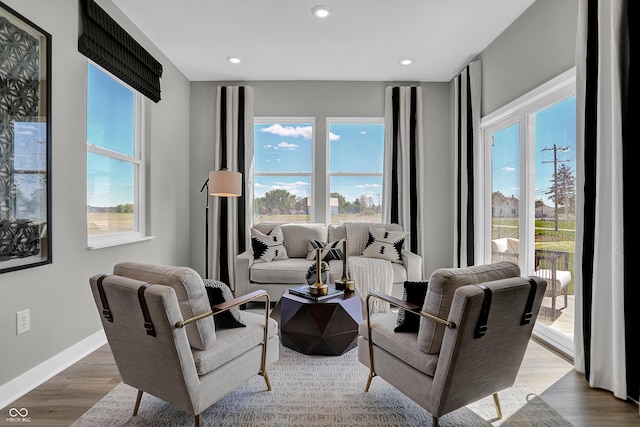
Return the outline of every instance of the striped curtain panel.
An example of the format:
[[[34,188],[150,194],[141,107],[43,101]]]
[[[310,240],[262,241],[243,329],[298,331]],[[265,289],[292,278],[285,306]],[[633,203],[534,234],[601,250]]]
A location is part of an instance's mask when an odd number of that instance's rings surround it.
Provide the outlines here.
[[[480,194],[482,187],[480,161],[481,157],[480,134],[481,65],[480,61],[474,61],[464,68],[453,80],[454,106],[455,184],[454,210],[455,214],[454,235],[454,267],[466,267],[475,265],[477,252],[476,247],[481,244],[483,240],[479,236],[482,230],[482,225],[480,219],[481,210],[474,204],[481,199]]]
[[[583,372],[591,387],[609,390],[618,398],[638,400],[640,389],[640,353],[638,349],[640,286],[629,266],[638,260],[634,257],[638,234],[637,214],[632,206],[637,197],[633,187],[636,177],[632,168],[637,167],[633,149],[631,116],[633,98],[637,85],[633,82],[632,65],[636,47],[630,35],[634,20],[632,10],[633,1],[617,0],[579,0],[576,67],[577,93],[577,172],[578,204],[577,221],[575,266],[576,278],[576,315],[574,364],[577,371]]]
[[[237,198],[212,197],[213,212],[212,277],[228,284],[235,292],[235,261],[238,254],[245,251],[249,244],[253,195],[253,88],[249,86],[218,86],[217,91],[216,114],[216,126],[214,158],[215,170],[227,168],[242,173],[242,195]]]
[[[385,132],[383,198],[383,209],[382,222],[387,223],[397,223],[410,233],[405,243],[405,248],[413,252],[424,256],[423,217],[424,206],[423,201],[423,186],[424,178],[422,164],[424,157],[422,116],[422,87],[402,87],[397,86],[385,88]]]

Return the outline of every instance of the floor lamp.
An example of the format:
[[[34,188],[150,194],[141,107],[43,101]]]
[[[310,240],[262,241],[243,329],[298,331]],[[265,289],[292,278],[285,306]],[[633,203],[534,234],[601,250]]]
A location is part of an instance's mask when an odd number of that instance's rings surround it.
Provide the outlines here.
[[[200,193],[207,189],[205,211],[205,278],[209,278],[209,196],[228,197],[239,197],[242,193],[242,173],[231,171],[224,169],[215,171],[210,171],[209,176],[202,187]]]

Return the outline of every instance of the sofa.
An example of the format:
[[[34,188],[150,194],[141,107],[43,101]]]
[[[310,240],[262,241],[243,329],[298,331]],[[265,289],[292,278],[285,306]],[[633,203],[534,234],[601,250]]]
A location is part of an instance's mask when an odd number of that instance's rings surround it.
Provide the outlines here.
[[[236,297],[244,295],[258,289],[265,289],[272,301],[278,301],[283,293],[289,288],[306,283],[305,274],[314,261],[310,241],[326,245],[323,251],[329,251],[331,246],[341,250],[343,245],[337,243],[347,238],[347,231],[355,228],[372,227],[392,232],[403,232],[402,226],[395,224],[361,223],[349,223],[338,225],[328,225],[321,223],[259,223],[252,228],[252,248],[238,255],[236,259],[236,274],[235,293]],[[422,257],[403,248],[398,249],[399,259],[395,262],[390,262],[393,278],[392,295],[402,299],[405,281],[422,281]],[[333,259],[328,261],[330,268],[329,285],[342,278],[343,259]],[[362,243],[348,240],[348,257],[363,257]],[[271,239],[282,239],[284,251],[268,247]],[[279,237],[270,235],[277,227],[281,233]],[[259,256],[264,253],[269,261],[263,261]],[[260,245],[259,237],[265,241],[264,245]],[[253,253],[256,248],[260,254]],[[269,241],[263,237],[268,236]],[[370,247],[377,250],[375,246]]]

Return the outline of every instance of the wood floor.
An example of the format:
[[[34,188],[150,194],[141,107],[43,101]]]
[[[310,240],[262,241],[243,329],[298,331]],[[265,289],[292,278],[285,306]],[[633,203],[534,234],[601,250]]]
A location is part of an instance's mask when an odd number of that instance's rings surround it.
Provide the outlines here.
[[[582,376],[574,370],[570,362],[550,350],[533,339],[529,345],[518,378],[572,424],[579,427],[640,426],[640,417],[636,403],[616,399],[610,392],[591,389]],[[59,427],[68,426],[78,418],[120,382],[120,378],[109,347],[105,345],[93,353],[0,411],[0,426],[28,425],[32,427]],[[27,408],[31,420],[29,423],[13,422],[7,419],[10,408]]]

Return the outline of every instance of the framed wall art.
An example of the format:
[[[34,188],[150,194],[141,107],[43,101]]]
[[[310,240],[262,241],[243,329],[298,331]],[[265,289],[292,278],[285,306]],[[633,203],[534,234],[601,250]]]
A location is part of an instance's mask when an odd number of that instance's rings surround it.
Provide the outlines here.
[[[0,1],[0,273],[38,266],[51,263],[51,97],[51,35]]]

